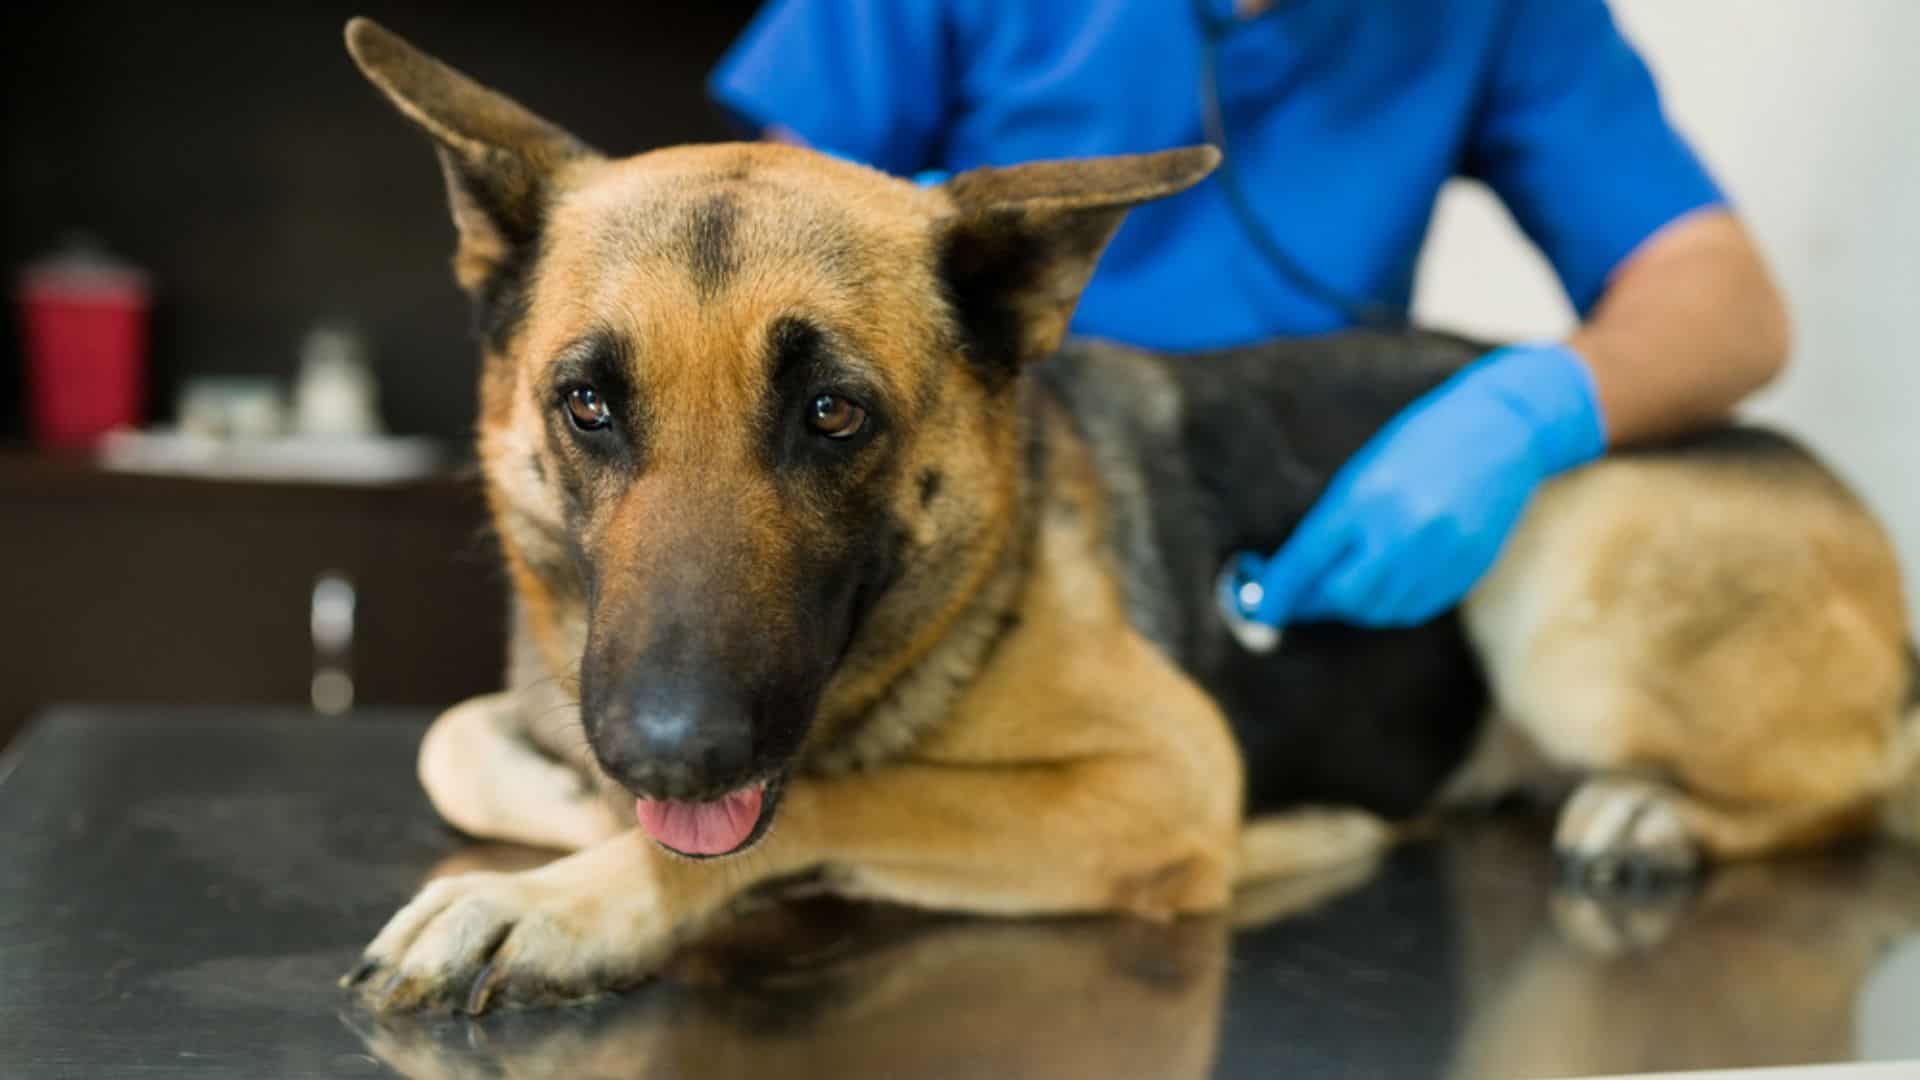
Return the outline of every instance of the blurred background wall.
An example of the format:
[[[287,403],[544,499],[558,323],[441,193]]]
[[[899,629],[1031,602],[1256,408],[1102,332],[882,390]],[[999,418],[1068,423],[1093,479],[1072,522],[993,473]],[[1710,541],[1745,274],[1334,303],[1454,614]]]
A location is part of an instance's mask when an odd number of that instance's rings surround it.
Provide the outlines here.
[[[342,44],[342,26],[353,13],[369,14],[607,150],[623,152],[720,136],[725,130],[702,92],[706,72],[754,9],[751,0],[621,4],[429,3],[356,2],[161,6],[102,0],[0,4],[0,265],[10,273],[81,228],[153,273],[156,284],[155,407],[165,416],[170,386],[184,373],[291,375],[302,333],[318,318],[344,318],[358,325],[372,345],[387,421],[398,431],[464,439],[473,414],[474,350],[463,333],[468,313],[449,276],[452,235],[438,173],[425,138],[401,120],[352,67]],[[0,343],[0,435],[21,432],[19,339],[10,302]]]
[[[1891,525],[1909,573],[1908,604],[1920,620],[1920,353],[1920,107],[1920,4],[1909,0],[1611,0],[1617,17],[1647,59],[1666,96],[1667,107],[1745,215],[1787,295],[1797,331],[1792,364],[1785,378],[1752,405],[1751,413],[1797,432],[1837,466]],[[1431,320],[1491,334],[1525,336],[1562,331],[1573,318],[1550,274],[1486,190],[1462,184],[1450,190],[1436,219],[1421,269],[1416,311]]]

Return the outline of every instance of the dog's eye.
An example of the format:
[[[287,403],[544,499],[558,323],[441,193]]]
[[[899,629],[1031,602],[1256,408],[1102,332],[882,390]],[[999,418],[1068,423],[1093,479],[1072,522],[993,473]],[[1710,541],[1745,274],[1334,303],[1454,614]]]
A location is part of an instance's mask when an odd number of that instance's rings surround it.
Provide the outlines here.
[[[596,431],[607,427],[612,421],[610,408],[596,390],[589,386],[578,386],[567,392],[565,399],[565,406],[571,422],[580,432]]]
[[[850,438],[860,432],[867,422],[868,414],[864,408],[843,397],[828,393],[821,393],[812,400],[807,411],[807,422],[814,431],[829,438],[840,439]]]

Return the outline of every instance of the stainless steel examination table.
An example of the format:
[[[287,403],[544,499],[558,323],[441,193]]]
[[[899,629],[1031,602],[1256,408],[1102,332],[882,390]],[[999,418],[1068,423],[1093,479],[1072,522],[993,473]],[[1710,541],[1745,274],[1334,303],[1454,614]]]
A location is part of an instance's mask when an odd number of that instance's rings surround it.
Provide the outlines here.
[[[435,820],[412,775],[424,714],[384,713],[337,718],[232,709],[62,709],[46,713],[8,752],[0,785],[0,1074],[8,1077],[641,1076],[1457,1077],[1570,1075],[1819,1062],[1919,1054],[1915,967],[1920,958],[1920,854],[1875,845],[1815,858],[1722,869],[1694,890],[1600,904],[1557,892],[1542,821],[1519,814],[1456,823],[1372,866],[1268,887],[1241,897],[1234,917],[1153,925],[1117,920],[982,921],[800,898],[760,904],[642,988],[583,1006],[480,1017],[372,1017],[334,984],[385,919],[430,875],[470,867],[532,865],[540,853],[468,843]]]

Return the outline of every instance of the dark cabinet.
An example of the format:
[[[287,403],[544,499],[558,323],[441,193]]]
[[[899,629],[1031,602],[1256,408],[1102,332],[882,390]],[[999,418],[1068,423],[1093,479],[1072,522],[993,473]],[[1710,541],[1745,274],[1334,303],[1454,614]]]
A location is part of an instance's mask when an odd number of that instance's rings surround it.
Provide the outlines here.
[[[507,631],[504,575],[488,528],[478,477],[470,473],[377,487],[144,476],[103,471],[84,460],[0,453],[0,743],[4,743],[32,710],[52,701],[152,703],[309,703],[317,665],[312,622],[315,583],[329,574],[352,585],[352,642],[346,651],[355,704],[441,706],[500,685]]]

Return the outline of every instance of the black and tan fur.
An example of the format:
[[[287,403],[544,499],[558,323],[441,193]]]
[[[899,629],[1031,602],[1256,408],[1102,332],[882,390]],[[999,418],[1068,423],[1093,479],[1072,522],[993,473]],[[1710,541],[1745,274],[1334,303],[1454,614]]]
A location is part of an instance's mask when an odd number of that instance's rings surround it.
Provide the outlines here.
[[[1783,439],[1736,430],[1610,460],[1554,484],[1463,612],[1403,633],[1297,626],[1275,656],[1242,653],[1210,617],[1209,579],[1228,551],[1276,547],[1341,461],[1394,412],[1475,354],[1444,337],[1354,335],[1179,359],[1062,339],[1079,292],[1128,207],[1198,183],[1217,160],[1210,148],[970,172],[931,190],[788,146],[700,145],[611,160],[362,20],[346,36],[359,67],[437,144],[459,232],[455,277],[474,296],[485,356],[479,450],[518,605],[510,688],[446,713],[422,744],[422,781],[446,818],[473,833],[578,850],[541,869],[438,880],[382,930],[351,979],[380,1008],[571,998],[635,982],[746,890],[801,876],[853,896],[984,913],[1119,911],[1159,918],[1223,907],[1235,883],[1366,854],[1390,834],[1384,822],[1560,773],[1588,778],[1564,814],[1560,845],[1573,856],[1685,865],[1693,854],[1755,855],[1861,828],[1903,783],[1915,751],[1900,580],[1884,534],[1832,477]],[[671,855],[630,825],[632,796],[701,800],[760,780],[774,803],[744,850],[716,862]],[[840,441],[808,428],[803,413],[821,393],[865,406],[868,422]],[[583,385],[611,407],[604,431],[570,427],[567,401]]]

